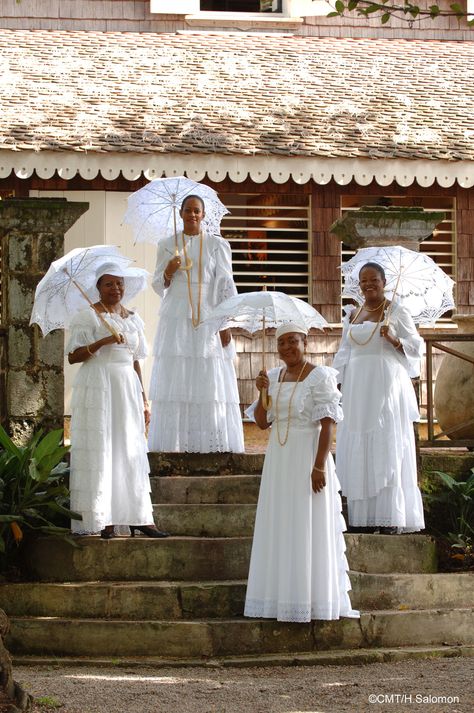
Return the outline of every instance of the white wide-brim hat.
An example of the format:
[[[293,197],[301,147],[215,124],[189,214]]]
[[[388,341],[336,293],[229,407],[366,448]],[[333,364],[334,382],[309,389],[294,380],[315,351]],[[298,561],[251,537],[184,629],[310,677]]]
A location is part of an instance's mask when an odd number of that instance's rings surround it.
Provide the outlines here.
[[[123,278],[124,282],[124,295],[121,301],[128,304],[138,294],[143,290],[147,288],[148,280],[150,273],[144,269],[136,267],[123,267],[116,263],[111,262],[102,264],[97,270],[95,284],[91,291],[93,294],[89,295],[92,299],[97,300],[98,294],[97,283],[100,278],[105,275],[110,275]]]

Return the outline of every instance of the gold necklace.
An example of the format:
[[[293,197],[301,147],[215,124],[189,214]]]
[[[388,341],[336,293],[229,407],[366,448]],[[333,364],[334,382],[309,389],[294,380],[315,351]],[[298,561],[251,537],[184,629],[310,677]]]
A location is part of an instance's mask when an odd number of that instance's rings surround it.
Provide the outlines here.
[[[383,306],[381,305],[384,305],[386,301],[386,298],[384,298],[380,304],[377,307],[373,308],[368,308],[368,307],[363,305],[364,309],[368,312],[375,312]]]
[[[290,396],[288,408],[288,417],[287,421],[286,432],[283,441],[281,440],[279,426],[279,400],[281,387],[287,372],[287,368],[285,371],[279,384],[279,388],[277,394],[275,409],[276,411],[277,439],[278,438],[279,445],[284,446],[288,440],[291,416],[291,408],[294,395],[298,384],[304,371],[307,362],[304,361],[302,368],[298,376]]]
[[[349,330],[349,336],[351,340],[355,343],[360,346],[365,346],[370,342],[378,328],[384,313],[384,309],[382,309],[379,316],[374,328],[368,338],[364,341],[360,342],[353,336],[352,331],[352,326]],[[363,308],[362,305],[357,312],[352,323],[353,325]],[[386,300],[384,300],[383,305],[385,304]]]
[[[125,318],[125,309],[120,303],[120,312],[114,312],[113,310],[109,310],[100,299],[99,303],[103,308],[106,313],[111,314],[118,314],[121,318]]]
[[[203,241],[203,235],[201,230],[199,233],[200,247],[199,251],[198,274],[198,294],[197,319],[196,319],[191,283],[191,276],[190,274],[191,270],[186,270],[189,303],[191,308],[191,318],[193,327],[196,328],[200,323],[201,306],[202,286],[202,263]],[[184,236],[184,232],[182,232],[183,255],[185,260],[185,264],[188,264],[188,258]]]

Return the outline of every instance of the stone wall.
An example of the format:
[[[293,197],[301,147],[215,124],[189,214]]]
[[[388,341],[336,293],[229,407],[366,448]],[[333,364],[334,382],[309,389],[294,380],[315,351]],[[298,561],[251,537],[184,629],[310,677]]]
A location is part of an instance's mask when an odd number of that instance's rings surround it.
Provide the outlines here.
[[[29,325],[35,290],[38,283],[49,267],[50,263],[63,254],[64,234],[88,208],[87,203],[69,203],[63,199],[8,199],[0,202],[0,237],[3,241],[4,251],[3,273],[6,278],[3,288],[4,312],[4,325],[8,333],[8,345],[6,351],[6,426],[16,441],[22,442],[39,426],[46,429],[63,427],[63,396],[64,388],[63,365],[63,331],[56,331],[43,338],[38,327]]]
[[[4,425],[6,418],[6,374],[7,352],[7,330],[0,326],[0,424]]]

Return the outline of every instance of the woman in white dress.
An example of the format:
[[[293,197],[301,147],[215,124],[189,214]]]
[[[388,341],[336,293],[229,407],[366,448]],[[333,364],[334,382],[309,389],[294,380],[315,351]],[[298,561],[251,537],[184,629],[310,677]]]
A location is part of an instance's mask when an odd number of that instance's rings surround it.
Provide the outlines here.
[[[413,423],[420,419],[415,393],[410,378],[419,376],[423,342],[408,311],[400,305],[390,303],[384,298],[385,275],[382,267],[375,263],[368,263],[360,270],[359,281],[365,302],[360,308],[348,307],[344,318],[342,340],[333,364],[339,373],[338,381],[342,385],[344,420],[337,430],[336,461],[343,494],[347,497],[349,526],[357,528],[375,527],[386,533],[418,531],[425,527],[421,495],[417,483],[417,468]]]
[[[147,354],[142,321],[138,314],[128,310],[121,304],[128,281],[137,280],[138,271],[131,268],[124,270],[113,264],[107,264],[96,275],[99,301],[75,315],[70,326],[70,336],[67,348],[69,364],[82,363],[74,382],[71,409],[71,471],[70,475],[71,509],[82,515],[82,521],[72,520],[72,531],[77,534],[100,534],[105,540],[115,536],[114,525],[129,525],[133,536],[137,530],[151,537],[162,537],[167,535],[154,527],[145,432],[145,425],[149,419],[149,411],[142,384],[139,360]],[[112,326],[117,336],[113,336],[104,322]]]
[[[286,366],[260,373],[255,382],[261,396],[247,411],[261,429],[272,427],[261,480],[244,613],[248,617],[270,618],[290,622],[308,622],[313,619],[332,620],[342,616],[357,617],[359,613],[352,609],[348,593],[350,586],[343,533],[345,525],[341,510],[338,482],[330,449],[334,424],[342,418],[340,395],[336,385],[336,373],[332,368],[312,365],[305,360],[306,330],[298,324],[288,322],[276,331],[278,353]],[[268,412],[262,407],[261,392],[266,387],[272,400]]]
[[[149,450],[162,452],[244,452],[243,430],[236,376],[233,361],[235,355],[230,330],[217,331],[211,324],[202,324],[214,306],[236,293],[232,272],[230,245],[221,236],[202,233],[201,223],[206,211],[201,198],[191,195],[184,200],[180,213],[183,220],[184,229],[179,239],[180,256],[175,256],[175,237],[159,242],[156,267],[152,284],[154,289],[162,298],[159,323],[154,346],[154,360],[150,389],[152,413],[149,435]]]

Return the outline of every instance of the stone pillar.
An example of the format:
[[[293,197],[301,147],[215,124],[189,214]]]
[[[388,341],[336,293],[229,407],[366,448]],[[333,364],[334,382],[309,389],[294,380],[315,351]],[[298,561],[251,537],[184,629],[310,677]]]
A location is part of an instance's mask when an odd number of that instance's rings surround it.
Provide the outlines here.
[[[55,331],[43,338],[38,327],[29,325],[35,290],[38,283],[49,267],[50,263],[64,254],[64,235],[88,208],[88,203],[71,202],[58,198],[8,199],[0,202],[0,238],[3,242],[4,254],[4,282],[3,286],[4,312],[4,325],[8,331],[6,392],[6,427],[17,442],[24,442],[37,427],[47,429],[63,427],[64,378],[63,371],[64,334],[62,330]]]

